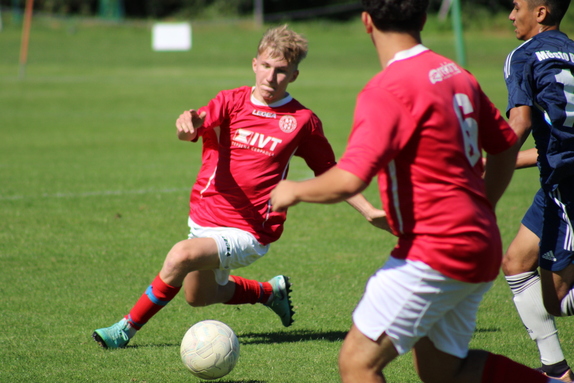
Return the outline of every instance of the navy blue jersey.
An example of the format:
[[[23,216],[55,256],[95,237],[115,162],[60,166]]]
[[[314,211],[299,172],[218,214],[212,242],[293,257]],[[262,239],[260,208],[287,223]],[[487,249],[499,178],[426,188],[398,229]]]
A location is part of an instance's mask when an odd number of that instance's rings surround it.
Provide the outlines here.
[[[574,175],[574,42],[559,30],[541,32],[521,45],[508,55],[504,69],[505,79],[508,90],[508,100],[507,115],[512,108],[522,105],[532,107],[532,132],[539,155],[538,164],[540,170],[542,187],[549,191],[563,179]]]

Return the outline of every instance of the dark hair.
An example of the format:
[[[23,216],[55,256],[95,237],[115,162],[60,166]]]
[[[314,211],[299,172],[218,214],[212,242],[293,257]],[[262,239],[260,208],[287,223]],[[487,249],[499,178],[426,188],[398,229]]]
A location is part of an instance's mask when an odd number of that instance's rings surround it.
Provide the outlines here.
[[[406,32],[415,31],[419,31],[422,27],[429,1],[430,0],[362,0],[362,4],[365,10],[371,17],[376,28],[382,31]]]
[[[565,15],[567,11],[570,4],[570,0],[531,0],[527,2],[531,5],[529,6],[532,7],[543,5],[547,6],[549,10],[549,19],[547,23],[551,25],[558,25],[561,21]]]

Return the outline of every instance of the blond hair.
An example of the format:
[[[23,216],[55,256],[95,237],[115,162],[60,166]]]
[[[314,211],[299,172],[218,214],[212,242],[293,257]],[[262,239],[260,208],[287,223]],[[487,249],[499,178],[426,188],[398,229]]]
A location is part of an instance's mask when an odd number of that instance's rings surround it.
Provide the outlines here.
[[[287,24],[277,27],[268,29],[260,41],[258,48],[258,55],[269,49],[271,58],[284,58],[288,63],[297,65],[306,57],[308,50],[308,44],[306,39],[299,34],[288,28]]]

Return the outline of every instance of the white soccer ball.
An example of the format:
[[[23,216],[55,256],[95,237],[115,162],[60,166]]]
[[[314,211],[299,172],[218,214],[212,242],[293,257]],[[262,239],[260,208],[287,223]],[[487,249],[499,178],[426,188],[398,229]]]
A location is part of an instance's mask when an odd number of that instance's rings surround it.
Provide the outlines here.
[[[182,339],[180,351],[181,358],[185,366],[190,370],[192,374],[202,379],[215,379],[220,378],[228,374],[234,367],[239,357],[239,342],[237,336],[229,326],[222,322],[214,320],[206,320],[197,323],[190,327]]]

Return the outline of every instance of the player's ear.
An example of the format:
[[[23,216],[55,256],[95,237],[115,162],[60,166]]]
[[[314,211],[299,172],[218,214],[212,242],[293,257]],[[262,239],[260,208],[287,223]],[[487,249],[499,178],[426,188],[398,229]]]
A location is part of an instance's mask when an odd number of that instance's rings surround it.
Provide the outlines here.
[[[254,72],[256,71],[257,59],[257,57],[256,57],[252,59],[252,68]]]
[[[366,32],[369,34],[371,34],[373,30],[372,18],[371,17],[367,12],[362,12],[361,18],[363,23],[365,27]]]
[[[299,70],[297,69],[293,72],[291,80],[289,82],[291,83],[295,81],[298,77],[299,73]]]
[[[542,5],[535,8],[535,14],[537,23],[543,25],[548,23],[550,19],[550,17],[547,6]]]

